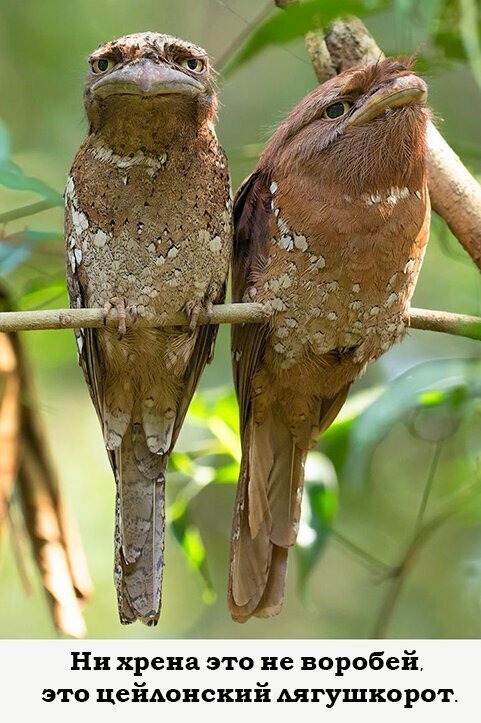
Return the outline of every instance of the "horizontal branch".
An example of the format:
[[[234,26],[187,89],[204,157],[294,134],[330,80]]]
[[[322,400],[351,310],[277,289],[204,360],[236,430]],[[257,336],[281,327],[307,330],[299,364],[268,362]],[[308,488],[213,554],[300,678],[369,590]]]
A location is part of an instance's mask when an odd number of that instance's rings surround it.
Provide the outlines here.
[[[116,310],[111,310],[106,317],[104,310],[99,308],[90,309],[63,309],[31,311],[0,312],[0,332],[78,328],[117,327]],[[439,332],[481,340],[481,317],[413,308],[410,312],[409,324],[411,328]],[[263,323],[269,319],[270,313],[261,304],[251,303],[237,303],[215,306],[210,321],[206,314],[200,314],[199,323],[231,324],[250,323]],[[140,317],[134,322],[136,327],[186,326],[189,322],[187,315],[180,311],[176,314],[158,318],[150,317]]]
[[[410,327],[415,329],[432,331],[470,338],[476,340],[481,340],[481,317],[454,313],[412,308],[410,311]]]
[[[39,330],[73,328],[97,328],[105,326],[116,327],[118,323],[115,308],[106,315],[104,310],[100,308],[88,309],[62,309],[31,311],[0,312],[0,332]],[[206,314],[201,313],[199,317],[199,323],[231,324],[236,323],[260,323],[266,320],[269,314],[260,304],[248,303],[250,304],[238,303],[214,306],[213,313],[209,320]],[[139,317],[134,324],[138,328],[142,327],[146,328],[166,326],[188,326],[189,320],[186,314],[182,312],[157,318],[153,317]]]

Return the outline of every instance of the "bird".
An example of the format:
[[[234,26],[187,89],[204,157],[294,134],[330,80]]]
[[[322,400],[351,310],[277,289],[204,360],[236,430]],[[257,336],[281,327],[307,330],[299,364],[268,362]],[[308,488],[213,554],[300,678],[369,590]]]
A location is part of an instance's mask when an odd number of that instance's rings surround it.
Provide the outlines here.
[[[232,527],[228,604],[233,621],[245,622],[251,617],[270,617],[279,613],[283,603],[289,548],[295,543],[299,525],[306,455],[340,412],[351,385],[370,364],[403,338],[407,330],[409,306],[429,236],[430,204],[426,181],[427,86],[408,59],[388,58],[354,67],[326,81],[302,99],[280,124],[267,143],[254,170],[240,188],[234,200],[233,301],[259,303],[270,316],[264,324],[237,324],[232,327],[233,372],[240,413],[242,456]]]
[[[79,358],[99,420],[116,483],[115,561],[114,570],[120,621],[125,624],[138,620],[147,625],[157,624],[161,607],[165,525],[165,475],[167,463],[204,367],[212,358],[217,326],[197,323],[203,311],[210,317],[213,305],[224,301],[232,248],[232,195],[226,158],[215,134],[217,103],[215,75],[205,50],[188,41],[153,31],[126,35],[99,46],[90,56],[84,94],[88,133],[73,161],[65,192],[65,228],[68,287],[71,308],[103,307],[107,317],[115,309],[119,326],[76,331]],[[162,320],[181,310],[188,314],[189,326],[134,326],[138,318]]]

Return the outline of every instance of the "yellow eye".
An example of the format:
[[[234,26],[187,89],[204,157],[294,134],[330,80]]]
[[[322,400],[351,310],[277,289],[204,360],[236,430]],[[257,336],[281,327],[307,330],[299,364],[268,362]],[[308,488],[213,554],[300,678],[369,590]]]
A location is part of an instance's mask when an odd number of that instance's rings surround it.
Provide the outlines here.
[[[200,73],[205,69],[205,64],[203,60],[199,58],[191,57],[185,59],[180,62],[181,66],[193,72]]]
[[[94,74],[101,74],[106,72],[110,70],[114,67],[116,63],[112,58],[103,57],[95,59],[91,62],[91,69]]]
[[[348,101],[339,101],[326,107],[322,113],[322,117],[332,120],[339,118],[345,115],[350,109],[353,105]]]

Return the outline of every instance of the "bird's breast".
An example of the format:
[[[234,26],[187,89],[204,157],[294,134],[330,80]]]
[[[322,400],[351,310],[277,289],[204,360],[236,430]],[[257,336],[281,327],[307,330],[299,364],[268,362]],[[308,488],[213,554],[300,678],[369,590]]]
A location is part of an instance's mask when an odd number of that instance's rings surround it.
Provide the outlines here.
[[[335,350],[352,350],[359,363],[377,358],[404,335],[406,314],[420,268],[428,236],[429,214],[427,194],[424,190],[420,194],[403,192],[395,203],[381,203],[376,193],[374,200],[361,199],[362,206],[347,198],[340,204],[322,205],[318,218],[307,217],[301,205],[293,211],[282,197],[276,204],[275,194],[269,253],[264,270],[256,280],[256,300],[265,303],[272,312],[270,343],[271,363],[280,370],[286,371],[308,360],[321,359]]]
[[[227,169],[204,157],[200,166],[198,157],[187,170],[183,158],[169,158],[164,154],[156,157],[141,152],[125,157],[95,146],[94,151],[89,146],[76,159],[66,188],[66,221],[69,262],[81,281],[89,306],[100,306],[114,296],[122,296],[136,306],[140,314],[172,313],[181,309],[188,303],[202,299],[209,290],[221,287],[226,275],[231,251],[231,203]]]

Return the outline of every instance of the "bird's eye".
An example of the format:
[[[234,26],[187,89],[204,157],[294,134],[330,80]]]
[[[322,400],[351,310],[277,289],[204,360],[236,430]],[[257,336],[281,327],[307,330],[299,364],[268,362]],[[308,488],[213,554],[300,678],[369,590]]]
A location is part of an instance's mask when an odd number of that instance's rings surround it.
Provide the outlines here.
[[[343,116],[348,112],[352,105],[349,101],[339,101],[333,104],[332,104],[325,108],[322,115],[325,118],[332,120],[339,118]]]
[[[115,65],[115,61],[111,58],[102,57],[104,58],[100,58],[94,59],[91,63],[91,69],[94,74],[101,74],[106,72],[112,69]]]
[[[193,72],[199,73],[203,71],[205,67],[205,64],[203,60],[199,58],[190,57],[185,59],[181,62],[181,66]]]

